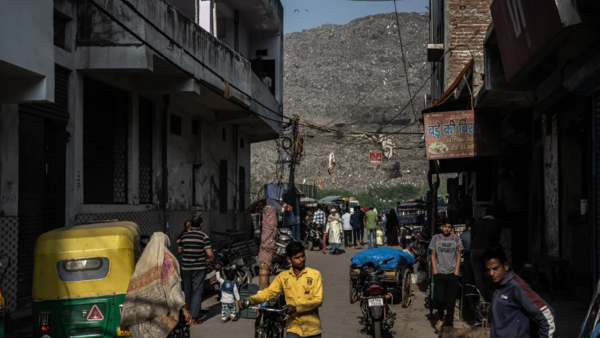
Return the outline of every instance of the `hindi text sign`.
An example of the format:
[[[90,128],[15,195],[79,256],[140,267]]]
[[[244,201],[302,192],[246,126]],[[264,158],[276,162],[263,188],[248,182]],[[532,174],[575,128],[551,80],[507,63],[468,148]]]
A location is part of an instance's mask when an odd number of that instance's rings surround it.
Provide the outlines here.
[[[428,113],[424,114],[426,147],[427,160],[442,159],[465,158],[495,155],[499,153],[499,127],[494,122],[494,115],[477,113],[470,109],[469,111],[457,111]]]
[[[370,151],[370,162],[373,163],[382,163],[382,151]]]

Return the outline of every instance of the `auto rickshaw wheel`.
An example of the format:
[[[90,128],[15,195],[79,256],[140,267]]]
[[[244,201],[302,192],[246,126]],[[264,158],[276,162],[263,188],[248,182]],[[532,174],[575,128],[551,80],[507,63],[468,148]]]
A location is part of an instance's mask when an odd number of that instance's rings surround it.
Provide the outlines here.
[[[412,275],[411,270],[407,268],[404,272],[402,283],[402,304],[403,308],[407,308],[411,303],[411,289]]]

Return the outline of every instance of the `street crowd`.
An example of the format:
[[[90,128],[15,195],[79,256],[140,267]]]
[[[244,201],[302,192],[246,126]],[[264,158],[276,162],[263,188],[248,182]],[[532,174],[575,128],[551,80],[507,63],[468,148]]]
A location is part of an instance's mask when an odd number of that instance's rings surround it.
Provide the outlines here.
[[[463,257],[463,262],[466,284],[475,284],[486,301],[491,303],[492,314],[491,337],[529,337],[529,332],[536,333],[541,337],[552,337],[555,330],[554,312],[509,266],[506,254],[499,245],[502,228],[495,217],[493,208],[489,208],[485,216],[475,222],[467,221],[468,228],[460,236],[454,233],[452,224],[442,224],[440,233],[434,235],[430,242],[435,307],[439,318],[435,326],[436,334],[452,326]],[[177,240],[180,259],[169,251],[169,237],[162,233],[154,233],[137,264],[126,295],[121,325],[129,330],[133,337],[189,337],[189,326],[201,324],[206,312],[201,310],[204,281],[208,266],[221,270],[215,259],[209,236],[202,231],[203,221],[199,216],[185,223],[186,228]],[[284,291],[288,318],[287,338],[307,337],[322,338],[322,329],[318,310],[323,301],[321,273],[306,266],[305,249],[301,242],[295,241],[287,245],[286,252],[291,268],[280,273],[267,289],[243,301],[231,275],[220,272],[216,275],[221,287],[222,323],[238,320],[238,310],[244,304],[261,304]],[[375,206],[364,208],[356,207],[340,216],[336,208],[325,209],[319,204],[316,210],[308,213],[305,222],[316,224],[323,237],[319,249],[325,251],[329,241],[332,255],[343,253],[340,247],[360,249],[366,244],[369,249],[378,247],[377,230],[387,234],[387,246],[398,245],[399,219],[396,209],[389,212],[385,226],[380,222]],[[364,240],[365,229],[368,240]],[[331,331],[328,336],[336,336]]]

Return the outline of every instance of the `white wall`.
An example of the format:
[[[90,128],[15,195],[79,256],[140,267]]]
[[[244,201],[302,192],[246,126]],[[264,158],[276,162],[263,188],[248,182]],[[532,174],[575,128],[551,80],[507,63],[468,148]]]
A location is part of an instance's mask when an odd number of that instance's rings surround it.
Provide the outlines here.
[[[54,102],[54,57],[53,34],[53,0],[2,0],[0,4],[0,60],[7,64],[0,64],[0,102],[14,103],[44,101]],[[6,74],[18,75],[12,76]]]
[[[212,21],[212,9],[214,4],[214,0],[201,0],[200,4],[199,19],[198,23],[202,28],[208,32],[213,32]]]

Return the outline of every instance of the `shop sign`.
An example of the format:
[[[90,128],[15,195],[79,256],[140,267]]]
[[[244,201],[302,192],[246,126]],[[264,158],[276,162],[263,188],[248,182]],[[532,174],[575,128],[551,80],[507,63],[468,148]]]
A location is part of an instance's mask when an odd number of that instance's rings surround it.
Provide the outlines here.
[[[373,151],[370,151],[370,163],[382,163],[382,151],[378,151],[377,150]]]
[[[467,111],[457,111],[428,113],[424,114],[426,150],[428,160],[478,157],[495,155],[499,153],[500,148],[499,135],[499,127],[495,122],[494,115],[477,113],[472,110]]]

